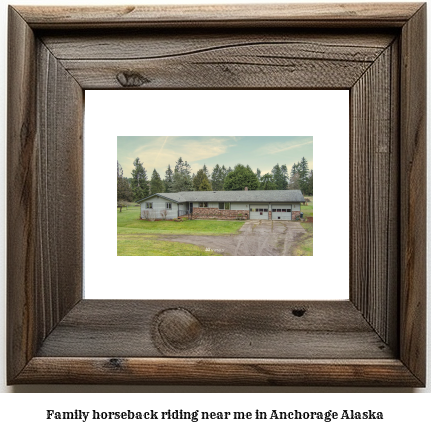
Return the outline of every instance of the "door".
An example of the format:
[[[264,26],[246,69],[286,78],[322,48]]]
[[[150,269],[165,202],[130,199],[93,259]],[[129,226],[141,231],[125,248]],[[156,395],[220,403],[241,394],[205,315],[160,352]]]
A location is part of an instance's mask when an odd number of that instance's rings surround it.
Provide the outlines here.
[[[274,204],[273,206],[272,204],[272,220],[292,220],[291,205]]]
[[[250,204],[250,219],[257,219],[268,220],[269,216],[268,215],[268,205],[256,204]]]

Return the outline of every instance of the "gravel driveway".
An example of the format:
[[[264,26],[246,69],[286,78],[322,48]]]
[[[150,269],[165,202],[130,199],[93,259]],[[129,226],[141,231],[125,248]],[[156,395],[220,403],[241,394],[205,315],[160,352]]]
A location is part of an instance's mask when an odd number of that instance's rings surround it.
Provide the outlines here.
[[[192,244],[208,248],[217,253],[230,256],[289,256],[291,248],[295,243],[295,239],[301,234],[305,233],[299,222],[284,221],[247,220],[238,234],[215,236],[183,235],[184,236],[166,236],[168,241],[173,241]]]

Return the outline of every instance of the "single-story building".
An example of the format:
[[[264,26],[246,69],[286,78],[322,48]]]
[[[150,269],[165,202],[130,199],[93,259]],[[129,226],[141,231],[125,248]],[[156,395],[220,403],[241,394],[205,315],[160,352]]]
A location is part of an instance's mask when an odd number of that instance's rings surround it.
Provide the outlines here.
[[[300,190],[245,190],[243,191],[194,191],[171,193],[157,193],[138,201],[141,207],[141,219],[171,219],[190,214],[193,219],[252,219],[275,220],[294,220],[300,215],[301,205],[305,200]]]

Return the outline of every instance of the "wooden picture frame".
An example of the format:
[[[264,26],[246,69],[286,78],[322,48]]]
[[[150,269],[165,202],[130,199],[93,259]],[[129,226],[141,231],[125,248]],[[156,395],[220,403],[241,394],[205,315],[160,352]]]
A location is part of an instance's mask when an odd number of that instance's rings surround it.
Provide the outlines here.
[[[9,7],[8,92],[7,329],[7,383],[81,383],[378,386],[425,386],[426,258],[426,29],[426,4],[417,3],[312,4],[157,7]],[[83,114],[85,89],[230,89],[235,88],[350,89],[350,299],[346,301],[203,301],[196,300],[124,301],[82,300],[83,236]]]

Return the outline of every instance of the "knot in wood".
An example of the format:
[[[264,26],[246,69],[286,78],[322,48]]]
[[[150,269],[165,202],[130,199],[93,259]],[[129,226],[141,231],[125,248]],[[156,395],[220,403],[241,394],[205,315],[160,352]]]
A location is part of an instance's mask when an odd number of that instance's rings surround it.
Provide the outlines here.
[[[156,330],[162,340],[167,346],[176,350],[183,350],[192,348],[198,344],[201,338],[203,330],[201,324],[188,310],[180,308],[175,309],[168,309],[161,312],[156,318]]]
[[[148,83],[151,81],[149,79],[144,77],[144,76],[137,72],[129,71],[125,71],[127,72],[122,72],[118,73],[116,77],[118,82],[124,87],[139,87],[146,83]]]

